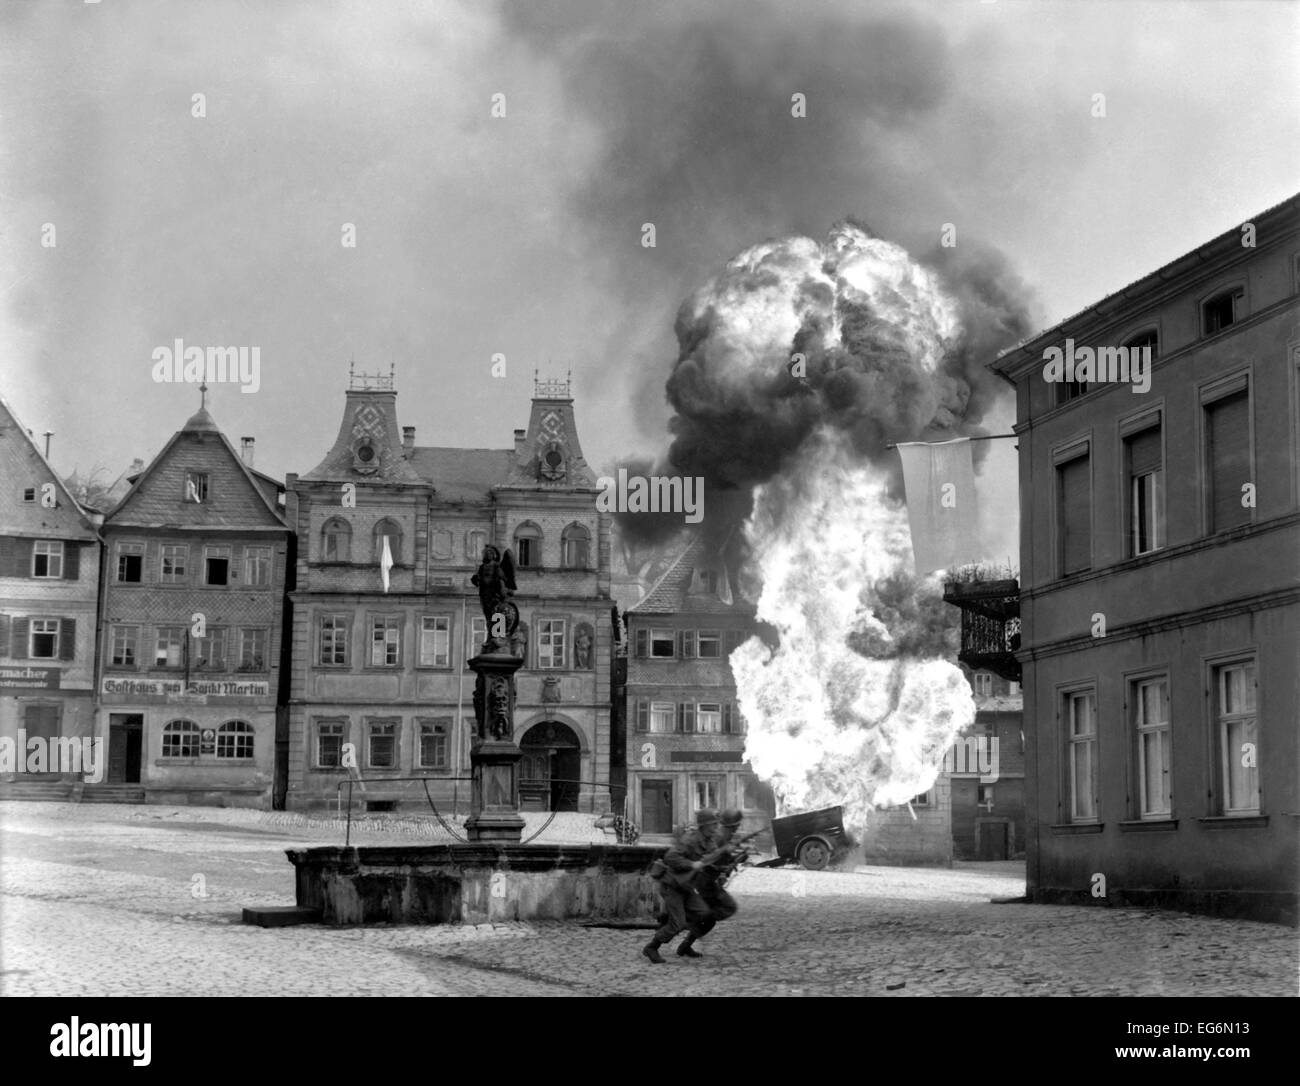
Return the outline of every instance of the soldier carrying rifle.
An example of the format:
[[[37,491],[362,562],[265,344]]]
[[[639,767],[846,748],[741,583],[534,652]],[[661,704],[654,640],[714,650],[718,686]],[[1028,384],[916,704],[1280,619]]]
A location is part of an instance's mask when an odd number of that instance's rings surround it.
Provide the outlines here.
[[[736,912],[736,904],[724,888],[726,879],[746,855],[739,842],[732,843],[731,839],[741,820],[740,811],[728,810],[720,827],[718,813],[708,809],[698,812],[696,825],[685,831],[651,871],[659,883],[664,908],[660,927],[642,952],[654,965],[664,963],[657,949],[669,942],[681,931],[689,928],[688,935],[676,952],[680,957],[702,957],[693,947],[694,942],[713,928],[719,919],[726,919]]]

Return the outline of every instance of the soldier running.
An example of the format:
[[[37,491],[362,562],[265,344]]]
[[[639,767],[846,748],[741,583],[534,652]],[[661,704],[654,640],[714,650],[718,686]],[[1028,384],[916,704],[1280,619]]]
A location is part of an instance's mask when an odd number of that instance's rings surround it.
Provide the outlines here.
[[[685,830],[663,858],[651,868],[658,882],[665,912],[662,925],[641,952],[652,964],[663,964],[664,960],[657,950],[667,943],[688,926],[693,934],[676,951],[680,957],[701,957],[691,946],[700,928],[710,917],[709,908],[694,885],[696,876],[704,869],[718,817],[715,811],[706,809],[698,812],[696,825]]]
[[[706,865],[696,877],[695,885],[710,914],[697,925],[693,926],[677,951],[679,955],[687,957],[703,957],[694,947],[696,940],[705,936],[721,921],[733,917],[739,908],[733,897],[725,890],[725,872],[732,858],[731,841],[743,820],[743,813],[735,808],[723,810],[720,821],[713,826],[708,845],[711,854],[705,858]]]

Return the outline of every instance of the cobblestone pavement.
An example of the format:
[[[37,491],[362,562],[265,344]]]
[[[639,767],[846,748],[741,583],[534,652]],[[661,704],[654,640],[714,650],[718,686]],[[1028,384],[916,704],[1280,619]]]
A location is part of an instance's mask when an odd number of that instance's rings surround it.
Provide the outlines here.
[[[311,926],[266,930],[239,924],[241,906],[293,903],[292,872],[284,848],[342,842],[338,827],[266,812],[150,807],[101,807],[0,802],[0,995],[816,995],[1297,995],[1300,957],[1294,929],[1149,910],[991,904],[1024,892],[1024,864],[964,864],[951,869],[861,867],[849,872],[745,870],[731,883],[741,911],[699,944],[706,957],[652,966],[638,955],[645,931],[579,927],[576,923],[516,923],[474,926],[380,926],[346,929]],[[353,833],[357,844],[410,840],[415,833],[437,840],[444,830],[370,822]],[[589,815],[556,822],[541,840],[581,840],[591,833]]]

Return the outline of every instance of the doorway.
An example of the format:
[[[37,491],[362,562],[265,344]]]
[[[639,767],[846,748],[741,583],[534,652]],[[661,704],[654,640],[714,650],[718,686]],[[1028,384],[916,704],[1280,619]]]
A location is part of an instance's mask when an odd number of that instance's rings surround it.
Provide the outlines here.
[[[643,779],[641,783],[641,802],[642,832],[649,834],[671,834],[673,827],[673,785],[670,779]]]
[[[575,812],[579,810],[579,798],[581,791],[581,747],[577,736],[569,726],[559,721],[545,721],[530,727],[520,740],[521,753],[520,804],[523,809]]]
[[[141,778],[143,715],[114,713],[110,715],[109,736],[108,783],[139,783]]]

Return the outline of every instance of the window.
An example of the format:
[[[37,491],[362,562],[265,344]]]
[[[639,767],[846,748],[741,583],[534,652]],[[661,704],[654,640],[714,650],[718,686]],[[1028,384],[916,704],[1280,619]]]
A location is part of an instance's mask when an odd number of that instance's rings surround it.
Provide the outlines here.
[[[188,720],[173,720],[165,725],[162,736],[162,746],[161,757],[166,758],[179,757],[198,758],[200,748],[200,729],[195,722]]]
[[[1076,398],[1083,396],[1087,391],[1088,387],[1086,382],[1071,380],[1056,383],[1056,402],[1058,406],[1071,401]]]
[[[487,536],[484,530],[467,530],[465,544],[466,558],[476,563],[481,561],[482,553],[486,545]]]
[[[1238,314],[1238,300],[1244,296],[1242,288],[1236,287],[1216,295],[1204,303],[1202,309],[1204,334],[1212,335],[1232,325],[1236,321]]]
[[[726,651],[728,657],[743,643],[747,640],[748,636],[743,630],[735,629],[726,631],[725,637]]]
[[[913,797],[909,802],[914,807],[929,807],[931,804],[931,792],[927,791]]]
[[[192,665],[196,670],[213,671],[224,671],[226,667],[225,660],[226,630],[209,627],[205,637],[193,638],[191,660]]]
[[[1012,697],[1020,697],[1022,688],[1019,682],[1011,681],[1008,685],[1008,695]]]
[[[675,729],[675,716],[676,708],[673,703],[659,702],[650,702],[650,733],[672,733]]]
[[[188,560],[188,545],[176,544],[163,544],[160,549],[160,579],[163,584],[185,583]]]
[[[138,633],[139,627],[130,625],[112,625],[110,629],[111,655],[110,659],[113,666],[135,668],[137,661]]]
[[[208,501],[208,488],[209,478],[207,473],[188,471],[185,475],[184,501],[195,503],[202,503]]]
[[[23,489],[23,501],[26,503],[33,503],[36,499],[36,488],[32,487]]]
[[[695,658],[696,652],[696,631],[692,630],[678,631],[678,655],[683,659],[691,659]]]
[[[260,628],[239,628],[239,656],[238,671],[259,671],[266,670],[267,630]]]
[[[1249,389],[1243,388],[1205,405],[1206,475],[1210,490],[1206,497],[1210,535],[1251,522],[1251,509],[1243,503],[1243,488],[1251,481]]]
[[[397,764],[397,751],[398,721],[371,721],[368,726],[367,745],[367,765],[372,768],[395,768]]]
[[[542,565],[542,535],[540,530],[535,524],[526,523],[519,526],[514,537],[514,548],[518,567],[536,567]]]
[[[1139,782],[1139,813],[1142,818],[1167,818],[1171,812],[1171,736],[1168,683],[1166,677],[1136,682],[1132,688],[1137,748],[1137,774]]]
[[[466,651],[468,656],[472,657],[479,654],[487,638],[487,626],[486,619],[481,616],[473,616],[470,621]]]
[[[398,524],[391,519],[386,518],[379,521],[374,527],[374,561],[378,562],[382,559],[384,537],[388,539],[389,549],[392,562],[397,565],[401,560],[401,530]]]
[[[1072,821],[1094,821],[1097,817],[1097,736],[1095,714],[1095,692],[1087,691],[1068,694],[1065,699],[1065,709],[1067,717],[1069,750],[1068,765],[1069,776],[1068,787],[1069,812]]]
[[[145,549],[143,544],[133,543],[123,543],[118,545],[117,570],[117,581],[121,583],[140,583],[142,579],[143,558]]]
[[[1149,348],[1151,361],[1154,361],[1158,355],[1158,332],[1154,329],[1147,329],[1128,338],[1122,345],[1130,354],[1130,372],[1131,372],[1133,352],[1141,352],[1145,348]]]
[[[703,659],[716,659],[721,657],[721,635],[719,631],[699,631],[697,645],[698,656]]]
[[[694,733],[696,729],[695,720],[696,707],[694,703],[679,703],[677,707],[677,731],[681,733]]]
[[[565,619],[538,619],[538,668],[556,669],[565,667]]]
[[[720,734],[722,730],[722,708],[720,703],[700,703],[697,708],[696,717],[696,731],[705,734]]]
[[[335,517],[327,521],[322,529],[321,562],[351,562],[351,527],[345,520]]]
[[[712,569],[702,569],[697,571],[699,590],[705,593],[712,594],[716,594],[718,590],[718,574],[716,570]]]
[[[249,723],[242,721],[229,721],[219,726],[217,734],[216,754],[217,758],[250,759],[254,757],[254,730]]]
[[[1257,814],[1259,810],[1258,749],[1256,710],[1256,678],[1254,660],[1226,664],[1214,668],[1213,696],[1218,768],[1218,812],[1225,815]]]
[[[328,614],[321,617],[319,649],[319,664],[329,666],[346,665],[348,661],[349,617],[343,614]]]
[[[722,729],[725,734],[745,734],[744,720],[739,711],[731,702],[724,702],[722,706]]]
[[[244,553],[244,585],[250,587],[262,587],[272,585],[272,548],[268,546],[247,546]]]
[[[180,668],[184,662],[184,643],[185,627],[158,627],[157,632],[154,667]]]
[[[419,666],[445,668],[450,666],[450,618],[445,616],[423,616],[421,620],[421,632],[419,652]]]
[[[208,585],[224,586],[229,584],[231,548],[227,546],[204,547],[204,583]]]
[[[38,578],[60,579],[63,575],[63,542],[57,541],[36,540],[33,547],[32,576]]]
[[[1091,556],[1090,458],[1086,453],[1057,465],[1057,481],[1059,557],[1061,575],[1065,576],[1090,568]]]
[[[650,656],[657,658],[674,658],[674,636],[672,630],[650,630]]]
[[[420,768],[443,770],[449,769],[449,736],[451,728],[451,718],[437,718],[433,720],[424,720],[419,723],[420,732],[418,756]]]
[[[716,810],[719,806],[720,782],[715,779],[698,779],[693,780],[694,810],[711,809]]]
[[[973,676],[973,687],[974,691],[977,696],[991,696],[993,692],[993,677],[990,673],[984,672],[976,672]]]
[[[1164,545],[1163,473],[1162,432],[1158,425],[1128,436],[1124,441],[1128,475],[1130,556],[1136,556],[1150,553]]]
[[[994,807],[994,786],[990,784],[978,784],[977,789],[978,793],[977,806],[990,814]]]
[[[59,653],[60,619],[42,619],[32,618],[30,622],[30,657],[40,659],[58,659]]]
[[[316,766],[320,768],[342,768],[342,750],[345,732],[345,723],[337,721],[318,722],[316,729]]]
[[[575,569],[587,569],[589,564],[589,555],[590,533],[586,527],[575,523],[565,528],[562,534],[562,564],[564,568]]]
[[[401,663],[400,646],[402,615],[383,615],[371,617],[371,639],[370,666],[381,667],[398,667]]]

